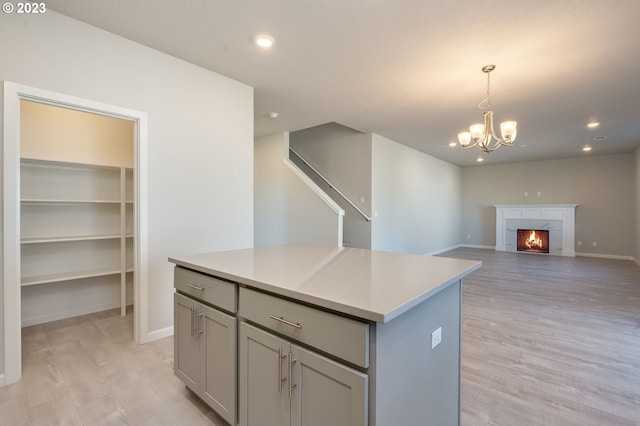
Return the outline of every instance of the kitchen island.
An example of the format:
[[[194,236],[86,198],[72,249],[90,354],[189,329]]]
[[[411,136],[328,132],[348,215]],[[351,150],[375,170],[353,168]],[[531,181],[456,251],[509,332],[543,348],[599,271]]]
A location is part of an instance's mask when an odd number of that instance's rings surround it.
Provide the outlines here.
[[[175,372],[188,386],[231,424],[250,425],[459,425],[461,294],[462,278],[479,267],[482,263],[475,261],[316,245],[291,245],[198,254],[169,258],[175,265],[175,299],[174,310]]]

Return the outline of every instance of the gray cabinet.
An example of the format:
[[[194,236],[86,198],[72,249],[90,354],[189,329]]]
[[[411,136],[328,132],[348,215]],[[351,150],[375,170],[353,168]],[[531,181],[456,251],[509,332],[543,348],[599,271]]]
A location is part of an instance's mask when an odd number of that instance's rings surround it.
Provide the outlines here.
[[[197,392],[200,386],[201,359],[202,355],[201,344],[195,333],[195,322],[194,315],[199,305],[196,301],[176,293],[174,296],[174,372],[188,387]]]
[[[184,383],[228,422],[234,426],[236,419],[236,344],[237,322],[236,318],[177,292],[174,296],[174,372]]]
[[[345,425],[357,426],[418,425],[459,426],[461,280],[457,279],[388,322],[374,322],[352,314],[349,310],[337,311],[295,298],[283,290],[281,295],[246,283],[255,280],[254,252],[251,256],[235,261],[253,268],[240,284],[228,280],[236,274],[208,274],[197,271],[205,268],[191,262],[175,268],[175,374],[233,426],[288,426]],[[235,262],[233,257],[224,252],[216,265]],[[433,332],[440,329],[441,343],[432,345]]]
[[[242,426],[266,426],[289,425],[291,401],[289,397],[288,362],[289,342],[242,322],[240,326],[240,343],[239,347],[240,355],[239,373],[240,381],[239,388],[240,392],[239,403],[240,410],[238,423]]]
[[[329,425],[362,426],[367,424],[368,376],[362,373],[272,334],[243,322],[240,326],[240,426],[268,426],[293,425],[298,426]]]

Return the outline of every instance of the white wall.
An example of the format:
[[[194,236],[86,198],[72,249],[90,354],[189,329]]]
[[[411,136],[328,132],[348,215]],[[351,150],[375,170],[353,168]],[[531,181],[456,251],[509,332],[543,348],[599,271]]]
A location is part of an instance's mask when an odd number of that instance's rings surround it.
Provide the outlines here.
[[[316,243],[338,245],[339,239],[338,231],[340,224],[338,215],[305,184],[282,161],[288,155],[289,133],[284,133],[257,139],[255,143],[254,196],[255,211],[254,216],[255,246],[263,246],[296,243]]]
[[[373,133],[372,160],[372,208],[373,212],[372,233],[372,249],[420,254],[434,253],[456,246],[460,241],[460,228],[461,202],[460,197],[461,173],[458,167],[415,150]]]
[[[0,14],[0,79],[148,113],[149,303],[148,329],[161,331],[172,327],[172,267],[167,261],[167,256],[206,251],[250,247],[253,243],[253,88],[48,10],[46,14],[37,16]]]

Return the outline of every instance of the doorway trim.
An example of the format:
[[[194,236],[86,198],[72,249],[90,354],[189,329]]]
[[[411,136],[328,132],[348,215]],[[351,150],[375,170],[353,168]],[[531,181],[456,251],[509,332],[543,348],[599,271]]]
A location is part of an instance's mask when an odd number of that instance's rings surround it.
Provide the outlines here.
[[[4,118],[2,159],[2,186],[3,190],[2,203],[2,231],[3,236],[2,263],[4,287],[3,291],[4,363],[4,376],[0,371],[0,386],[16,383],[21,378],[21,321],[20,214],[20,101],[25,100],[133,121],[134,125],[134,336],[135,343],[144,343],[150,340],[148,326],[148,131],[147,113],[142,112],[5,81],[3,86],[4,92],[3,114]]]

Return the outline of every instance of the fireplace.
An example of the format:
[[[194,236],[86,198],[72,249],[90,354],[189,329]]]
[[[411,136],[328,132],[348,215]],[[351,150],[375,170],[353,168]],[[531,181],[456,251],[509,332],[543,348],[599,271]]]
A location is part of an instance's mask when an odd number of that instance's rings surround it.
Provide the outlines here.
[[[496,206],[496,251],[517,251],[517,229],[540,230],[548,230],[548,254],[553,255],[575,257],[575,213],[577,204],[502,204]]]
[[[549,230],[529,229],[517,229],[517,251],[537,253],[549,253]]]

